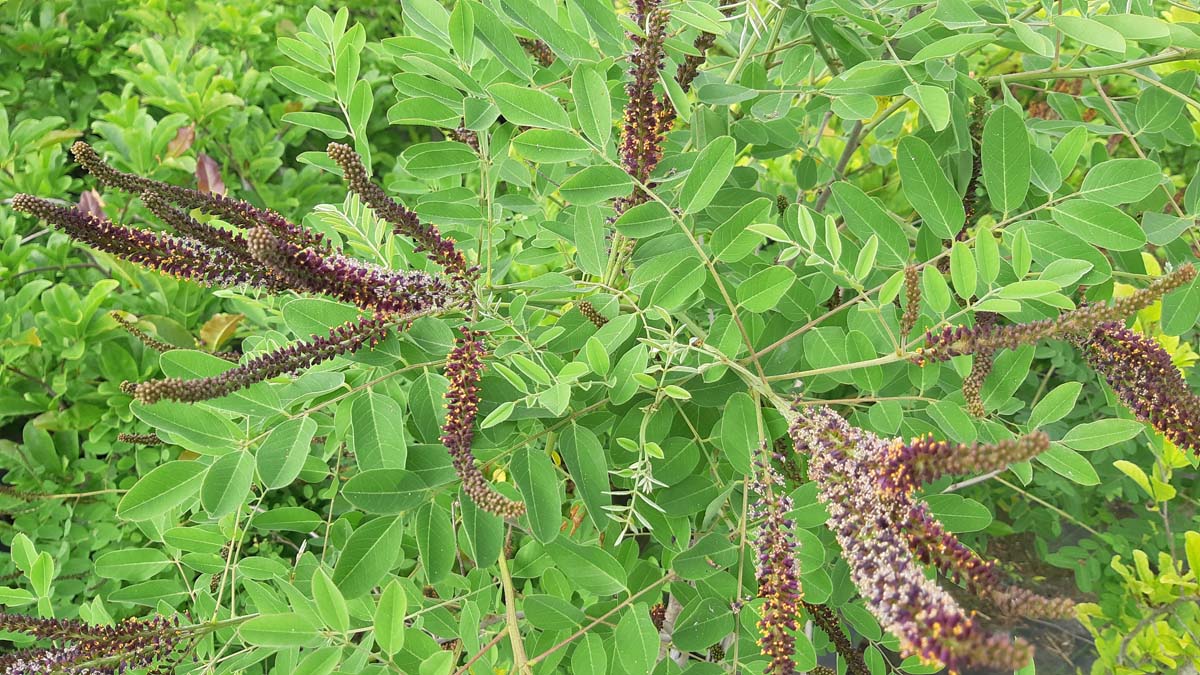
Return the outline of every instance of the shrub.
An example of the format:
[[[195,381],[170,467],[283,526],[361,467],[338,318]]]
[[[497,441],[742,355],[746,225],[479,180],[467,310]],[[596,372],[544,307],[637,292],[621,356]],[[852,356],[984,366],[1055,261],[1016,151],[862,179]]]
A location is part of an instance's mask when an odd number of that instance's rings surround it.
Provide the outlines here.
[[[133,195],[120,215],[46,198],[17,193],[11,205],[89,246],[113,275],[152,289],[147,270],[177,279],[166,302],[214,303],[248,319],[238,354],[223,347],[240,318],[213,319],[201,349],[177,349],[160,324],[96,312],[115,284],[96,286],[85,301],[64,285],[56,325],[86,336],[126,328],[140,354],[102,368],[104,401],[123,420],[121,441],[141,444],[136,470],[96,491],[147,543],[98,556],[94,573],[110,581],[86,618],[107,621],[106,603],[149,606],[162,616],[108,629],[10,618],[26,639],[62,640],[19,657],[82,669],[198,662],[219,670],[459,672],[482,670],[601,672],[811,671],[823,660],[855,673],[1032,669],[1034,647],[997,620],[1073,621],[1084,592],[1111,591],[1169,632],[1187,633],[1195,617],[1165,618],[1186,597],[1144,590],[1122,563],[1093,573],[1091,561],[1159,549],[1161,575],[1185,575],[1196,541],[1171,524],[1172,470],[1194,465],[1200,446],[1200,404],[1185,380],[1200,303],[1192,226],[1200,192],[1165,161],[1194,143],[1192,70],[1200,40],[1187,16],[942,3],[927,8],[634,2],[619,14],[597,3],[405,3],[402,29],[376,42],[347,12],[309,11],[302,31],[279,38],[274,81],[303,100],[280,119],[330,137],[326,152],[301,151],[287,198],[267,199],[252,186],[277,175],[284,150],[276,138],[251,160],[246,146],[269,137],[267,122],[220,94],[185,98],[162,119],[130,112],[160,145],[201,119],[223,129],[241,187],[198,154],[193,189],[122,153],[112,126],[93,125],[111,147],[76,142],[71,151],[104,195]],[[1054,543],[1064,522],[1086,534],[1043,559],[1074,570],[1078,589],[1032,583],[1047,567],[986,554],[1018,530]],[[14,538],[14,563],[29,576],[41,613],[50,614],[54,558]],[[1134,498],[1134,485],[1151,494],[1156,521],[1105,534],[1104,499]],[[1136,612],[1087,604],[1079,612],[1111,665],[1112,625],[1125,630]],[[79,450],[33,425],[21,448],[50,471]],[[311,208],[297,180],[340,174],[346,198]],[[172,91],[145,69],[121,76],[159,97]],[[1152,653],[1139,639],[1114,657],[1121,666]],[[30,503],[63,496],[13,490]]]

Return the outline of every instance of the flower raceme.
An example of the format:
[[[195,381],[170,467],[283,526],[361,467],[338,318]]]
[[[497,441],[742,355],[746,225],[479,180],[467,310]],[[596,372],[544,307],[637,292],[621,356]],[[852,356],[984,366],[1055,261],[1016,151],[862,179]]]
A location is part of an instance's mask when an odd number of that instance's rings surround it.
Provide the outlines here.
[[[774,675],[790,675],[795,672],[793,657],[795,650],[794,632],[799,629],[798,619],[802,596],[801,592],[794,534],[794,523],[785,516],[792,510],[792,500],[784,491],[784,479],[765,458],[765,447],[756,468],[755,479],[749,488],[759,495],[759,500],[749,514],[751,518],[761,519],[756,541],[758,553],[757,573],[758,595],[766,600],[757,626],[760,632],[759,645],[763,654],[771,658],[765,672]]]
[[[1118,397],[1140,420],[1148,423],[1177,445],[1200,453],[1200,398],[1190,391],[1168,353],[1155,341],[1126,328],[1117,321],[1151,305],[1163,296],[1196,278],[1194,265],[1185,264],[1169,274],[1158,278],[1148,286],[1109,305],[1086,306],[1063,314],[1056,318],[1014,325],[1000,325],[991,320],[981,321],[974,327],[948,327],[938,334],[926,333],[926,346],[917,350],[919,363],[969,354],[989,362],[993,353],[1002,348],[1012,348],[1050,338],[1070,341],[1082,351],[1086,361],[1108,382]],[[973,373],[964,384],[964,391],[976,399],[984,377]]]
[[[818,496],[830,513],[828,524],[842,548],[854,582],[871,612],[900,640],[903,651],[932,664],[942,664],[955,671],[969,665],[1016,670],[1032,659],[1032,648],[1022,640],[985,630],[974,615],[962,609],[949,593],[924,574],[924,564],[934,564],[955,579],[968,580],[968,587],[1008,612],[1034,616],[1063,616],[1071,610],[1071,601],[1043,598],[1007,583],[994,568],[956,540],[912,494],[919,483],[947,474],[992,470],[1031,456],[1047,446],[1045,436],[1038,434],[994,446],[952,446],[922,438],[909,444],[885,439],[851,425],[829,408],[813,406],[800,409],[789,431],[796,453],[808,455],[809,476],[818,486]]]
[[[1128,296],[1120,298],[1110,305],[1090,305],[1066,312],[1056,318],[1011,325],[988,324],[971,327],[961,326],[944,328],[940,333],[927,332],[925,345],[917,350],[918,362],[943,361],[956,356],[1032,344],[1044,339],[1060,339],[1082,334],[1101,324],[1121,319],[1149,306],[1166,294],[1195,279],[1196,271],[1191,263],[1181,266],[1170,274],[1158,278],[1148,286]]]
[[[473,305],[472,286],[478,271],[436,226],[421,222],[416,213],[386,195],[370,178],[361,158],[348,146],[330,143],[327,153],[341,168],[348,187],[399,235],[412,239],[415,249],[441,268],[442,275],[389,269],[347,257],[320,235],[293,224],[279,214],[239,200],[180,187],[118,171],[105,162],[90,146],[78,142],[72,149],[77,160],[105,186],[137,194],[146,207],[173,230],[173,234],[133,228],[28,195],[16,195],[13,206],[50,223],[81,242],[143,267],[207,285],[255,287],[270,292],[316,293],[348,302],[369,313],[317,335],[251,358],[218,375],[198,379],[164,378],[122,385],[122,389],[146,405],[163,400],[194,402],[221,397],[274,377],[297,372],[333,358],[377,345],[392,330],[403,330],[415,317]],[[478,384],[484,352],[482,334],[466,329],[447,359],[446,375],[450,381],[442,439],[469,497],[487,511],[513,518],[524,512],[524,505],[494,491],[477,466],[471,448],[479,400]],[[141,332],[133,323],[118,317],[118,322],[153,348],[164,351],[172,348]],[[194,208],[232,224],[232,230],[199,221],[188,212]],[[155,435],[127,434],[124,440],[140,443],[160,442]],[[604,320],[597,312],[592,321]]]
[[[474,424],[478,412],[479,394],[478,384],[483,368],[484,346],[481,333],[463,328],[447,360],[445,375],[450,382],[446,397],[447,413],[441,439],[450,454],[454,468],[462,483],[464,491],[474,503],[482,509],[501,516],[516,518],[525,512],[525,504],[507,498],[494,490],[478,467],[471,448],[474,436]]]
[[[0,675],[24,675],[36,673],[60,673],[64,675],[114,675],[144,668],[164,669],[156,672],[168,672],[172,664],[181,657],[181,650],[197,636],[179,625],[178,621],[156,616],[148,619],[129,618],[114,626],[89,625],[77,620],[51,619],[0,613],[0,630],[22,634],[40,640],[52,640],[56,645],[48,647],[33,647],[0,654]]]
[[[1095,328],[1090,334],[1076,341],[1086,360],[1109,384],[1120,401],[1131,410],[1139,420],[1147,422],[1174,444],[1200,453],[1200,398],[1191,391],[1169,355],[1158,342],[1116,323],[1105,323]]]

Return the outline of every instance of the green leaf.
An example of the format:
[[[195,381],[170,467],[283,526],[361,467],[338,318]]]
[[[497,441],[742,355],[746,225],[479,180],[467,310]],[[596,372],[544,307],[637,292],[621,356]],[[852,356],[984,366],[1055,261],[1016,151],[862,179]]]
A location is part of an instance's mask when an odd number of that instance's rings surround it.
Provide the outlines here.
[[[1126,49],[1125,39],[1119,32],[1093,19],[1077,16],[1059,15],[1052,18],[1053,25],[1063,33],[1081,43],[1116,53],[1124,53]]]
[[[441,581],[450,573],[455,559],[456,549],[455,532],[448,512],[442,507],[429,500],[415,513],[414,524],[419,556],[427,583],[435,584]]]
[[[530,161],[538,163],[558,163],[582,159],[592,152],[586,142],[574,135],[563,131],[546,129],[531,129],[513,138],[512,143],[517,152]]]
[[[502,21],[489,7],[475,2],[470,2],[476,35],[506,69],[527,81],[532,77],[531,61],[520,45],[512,31],[508,27],[507,22]]]
[[[577,673],[587,673],[593,675],[606,675],[608,671],[608,649],[603,640],[593,633],[586,633],[577,642],[572,654],[570,672]]]
[[[672,225],[672,216],[668,209],[657,201],[650,201],[633,207],[624,212],[615,222],[614,226],[618,232],[628,237],[640,239],[649,237],[669,229]]]
[[[320,628],[310,616],[302,613],[288,613],[266,614],[250,619],[239,627],[238,634],[247,644],[264,647],[290,647],[315,645],[321,641]]]
[[[909,258],[909,242],[900,226],[882,206],[858,187],[848,182],[837,182],[832,185],[832,194],[845,220],[847,228],[864,243],[873,234],[879,238],[880,248],[878,258],[881,266],[894,266],[903,265]],[[826,245],[831,244],[832,236],[826,236]]]
[[[317,428],[317,423],[307,416],[295,419],[288,420],[274,427],[256,452],[256,464],[259,477],[265,487],[271,489],[279,489],[290,485],[299,475],[309,454],[310,447]]]
[[[1146,245],[1146,235],[1134,219],[1110,205],[1087,199],[1072,199],[1052,206],[1051,214],[1054,221],[1065,230],[1089,243],[1099,247],[1117,251],[1135,250]]]
[[[1038,461],[1069,480],[1081,485],[1097,485],[1100,481],[1094,467],[1078,452],[1059,443],[1052,443],[1050,448],[1037,456]]]
[[[319,102],[328,102],[334,100],[335,96],[333,86],[327,82],[307,72],[292,66],[277,66],[271,69],[271,73],[276,80],[295,93],[315,100]]]
[[[559,597],[546,594],[530,594],[525,596],[523,607],[525,612],[525,616],[531,625],[542,630],[565,630],[577,627],[586,619],[584,612],[569,602]]]
[[[948,126],[950,119],[950,104],[948,92],[940,86],[915,84],[905,87],[904,93],[915,102],[928,119],[934,131],[942,131]]]
[[[408,172],[425,180],[434,180],[449,176],[467,173],[478,166],[479,159],[475,152],[466,144],[453,141],[437,141],[439,142],[420,143],[409,146],[402,154],[406,162],[405,168]]]
[[[399,403],[390,397],[369,389],[355,398],[351,406],[351,421],[349,437],[360,471],[382,468],[404,468],[407,458],[407,446],[405,440],[404,413]]]
[[[316,605],[318,614],[327,627],[337,632],[344,633],[349,630],[350,624],[349,610],[345,599],[341,592],[324,570],[318,567],[313,574],[311,587],[313,599]]]
[[[586,545],[575,543],[567,537],[557,537],[554,541],[547,545],[545,549],[560,570],[571,570],[571,582],[584,591],[603,596],[615,595],[626,590],[626,572],[619,562],[609,553],[594,544]]]
[[[132,548],[109,551],[96,558],[94,564],[95,573],[102,578],[135,582],[149,579],[170,565],[170,560],[160,549],[148,548]]]
[[[1200,279],[1193,279],[1192,281],[1164,297],[1162,307],[1162,329],[1165,334],[1175,336],[1182,335],[1196,325],[1197,321],[1200,317]]]
[[[1140,422],[1134,420],[1120,419],[1106,419],[1080,424],[1072,429],[1061,439],[1061,443],[1077,451],[1086,452],[1098,450],[1134,438],[1143,431],[1144,425]]]
[[[974,257],[965,243],[957,241],[951,247],[950,264],[951,280],[956,294],[964,300],[968,300],[975,294],[977,283],[977,269]]]
[[[981,152],[983,180],[990,202],[1000,211],[1007,213],[1017,210],[1025,199],[1031,181],[1032,165],[1029,134],[1020,115],[1007,106],[1000,106],[988,118],[984,126]]]
[[[681,307],[686,300],[702,287],[707,276],[707,269],[698,263],[694,258],[684,256],[659,279],[649,300],[651,305],[655,305],[667,310],[675,310]]]
[[[994,37],[990,35],[963,33],[965,34],[952,35],[935,41],[921,48],[910,60],[914,63],[918,63],[932,59],[939,59],[952,57],[965,52],[973,51],[980,47],[994,42]]]
[[[196,405],[169,401],[160,401],[150,405],[133,402],[129,408],[137,417],[182,446],[199,454],[208,455],[220,455],[234,451],[242,434],[228,419]]]
[[[242,505],[250,490],[254,475],[254,458],[249,452],[237,451],[218,458],[209,468],[203,481],[200,493],[202,506],[212,518],[218,518],[232,513]]]
[[[697,213],[707,207],[730,174],[734,166],[736,143],[732,137],[720,136],[710,141],[699,153],[680,190],[680,206],[685,214]]]
[[[1036,429],[1044,425],[1060,420],[1073,410],[1083,385],[1078,382],[1066,382],[1047,393],[1034,407],[1028,421],[1029,428]]]
[[[615,642],[621,646],[616,652],[616,658],[628,675],[649,675],[657,659],[659,639],[658,634],[650,620],[650,614],[643,605],[635,605],[626,610],[618,623],[614,633]]]
[[[347,598],[353,599],[366,594],[382,580],[395,562],[403,539],[404,522],[402,517],[382,517],[369,521],[355,529],[348,539],[334,568],[333,580]]]
[[[965,213],[961,199],[941,168],[928,144],[914,136],[906,136],[899,144],[897,150],[897,161],[905,196],[939,239],[953,238],[962,227],[965,220]]]
[[[561,432],[558,446],[562,454],[576,489],[586,508],[586,514],[596,528],[601,529],[608,524],[604,516],[611,503],[611,499],[608,494],[609,486],[609,470],[604,449],[598,438],[591,430],[572,422],[572,424]]]
[[[1112,205],[1134,203],[1148,196],[1162,181],[1162,172],[1156,163],[1150,160],[1133,158],[1120,158],[1106,161],[1096,165],[1088,172],[1084,179],[1078,195],[1085,196],[1090,200]]]
[[[386,468],[363,471],[351,477],[342,488],[342,495],[355,507],[369,513],[384,514],[396,514],[416,508],[428,498],[429,487],[417,474],[404,469]]]
[[[512,460],[511,469],[515,481],[525,502],[532,533],[537,540],[544,543],[552,541],[558,536],[562,520],[558,480],[555,468],[545,453],[539,450],[535,451],[526,447],[517,451]]]
[[[581,130],[592,142],[601,148],[607,147],[611,137],[612,125],[612,111],[611,98],[602,72],[593,64],[581,64],[577,66],[572,78],[572,93]]]
[[[783,265],[776,265],[762,270],[747,279],[737,287],[736,294],[738,304],[750,312],[761,313],[769,310],[776,306],[796,280],[795,272]]]
[[[715,257],[726,262],[735,262],[746,257],[762,242],[763,237],[748,228],[752,225],[767,219],[773,204],[769,198],[758,198],[742,207],[714,230],[710,245]]]
[[[959,533],[980,531],[987,527],[994,519],[988,508],[976,500],[965,498],[956,494],[939,494],[926,497],[925,501],[936,518],[952,533]]]
[[[283,115],[281,119],[285,122],[320,131],[330,138],[335,139],[341,139],[349,133],[344,122],[340,119],[331,115],[317,112],[291,112]]]
[[[726,401],[721,421],[721,432],[720,437],[722,454],[739,474],[748,475],[752,469],[752,455],[757,445],[758,433],[757,411],[752,398],[744,392],[736,392]]]
[[[394,580],[386,586],[380,597],[378,606],[375,611],[373,623],[375,640],[386,654],[393,655],[403,647],[405,640],[405,618],[407,611],[407,597],[400,583]]]
[[[632,178],[623,170],[617,167],[606,165],[597,165],[588,167],[574,174],[559,186],[559,190],[563,197],[576,205],[585,206],[593,205],[612,198],[629,194],[633,188]]]
[[[155,518],[195,496],[200,487],[206,467],[197,461],[176,460],[164,463],[141,477],[123,496],[117,507],[117,516],[122,519],[133,521],[143,521]]]
[[[696,652],[701,651],[716,643],[731,632],[734,626],[734,619],[729,603],[710,597],[698,597],[683,608],[676,619],[675,628],[672,634],[672,642],[679,649],[686,652]]]
[[[487,88],[491,96],[508,122],[520,126],[527,126],[543,128],[568,130],[572,127],[566,113],[554,97],[540,90],[507,83],[496,83]]]

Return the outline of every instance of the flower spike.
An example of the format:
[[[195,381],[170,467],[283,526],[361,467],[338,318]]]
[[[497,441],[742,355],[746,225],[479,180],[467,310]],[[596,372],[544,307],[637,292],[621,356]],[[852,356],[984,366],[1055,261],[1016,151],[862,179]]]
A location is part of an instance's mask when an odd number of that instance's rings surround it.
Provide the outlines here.
[[[489,483],[478,466],[471,449],[474,436],[474,424],[478,411],[479,389],[478,384],[483,367],[484,347],[481,333],[464,328],[447,360],[445,372],[450,384],[446,396],[447,413],[441,439],[450,454],[455,470],[462,482],[464,490],[475,505],[486,511],[508,518],[520,517],[525,511],[525,504],[510,499],[496,491]]]
[[[177,378],[165,378],[137,383],[125,382],[121,389],[141,402],[149,404],[162,400],[193,402],[218,398],[279,375],[296,372],[343,354],[352,353],[366,346],[375,346],[387,336],[388,324],[398,320],[384,315],[372,315],[334,327],[327,336],[313,336],[310,340],[297,342],[272,352],[255,357],[243,364],[215,376],[188,380]]]
[[[793,633],[799,629],[799,610],[802,596],[796,554],[797,544],[793,533],[794,523],[785,516],[792,510],[792,499],[783,491],[784,479],[770,464],[769,456],[763,446],[757,465],[754,480],[749,488],[759,495],[759,500],[749,515],[753,518],[762,518],[756,541],[758,553],[757,581],[759,587],[758,596],[765,599],[762,615],[757,624],[761,636],[758,641],[763,654],[771,659],[765,671],[768,675],[791,675],[794,671],[795,640]]]
[[[1109,305],[1093,305],[1066,312],[1056,318],[1014,325],[978,325],[973,328],[948,326],[939,334],[926,333],[926,346],[917,350],[919,362],[946,360],[955,356],[1005,348],[1012,348],[1050,338],[1067,338],[1087,332],[1102,324],[1122,319],[1152,304],[1164,295],[1193,280],[1196,276],[1196,269],[1190,263],[1181,266],[1173,272],[1154,280],[1150,285],[1116,301]]]
[[[461,252],[455,248],[453,240],[443,237],[436,226],[422,223],[416,213],[391,198],[370,179],[360,156],[349,146],[338,143],[329,143],[327,153],[342,169],[348,188],[362,199],[378,217],[392,224],[396,233],[410,238],[415,242],[417,250],[425,253],[430,260],[443,267],[447,274],[464,290],[469,289],[478,272],[477,268],[469,265]]]
[[[1156,341],[1115,323],[1098,326],[1087,338],[1077,340],[1087,362],[1104,377],[1118,398],[1140,420],[1147,422],[1174,444],[1200,454],[1200,398],[1191,391],[1168,353]]]
[[[298,226],[272,210],[256,207],[245,201],[229,198],[222,195],[182,187],[120,171],[107,164],[91,146],[79,140],[72,146],[71,151],[77,162],[81,165],[102,184],[108,187],[140,195],[147,192],[159,195],[164,200],[186,209],[198,209],[223,219],[238,227],[246,229],[262,225],[269,227],[283,237],[299,245],[317,248],[330,248],[328,244],[320,234]]]

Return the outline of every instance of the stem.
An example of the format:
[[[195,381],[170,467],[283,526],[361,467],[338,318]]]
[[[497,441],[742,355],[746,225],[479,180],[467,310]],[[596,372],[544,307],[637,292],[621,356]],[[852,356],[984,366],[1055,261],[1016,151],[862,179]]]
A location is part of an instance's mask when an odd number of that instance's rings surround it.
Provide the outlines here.
[[[514,662],[514,669],[521,675],[532,675],[531,665],[525,652],[519,628],[516,606],[515,592],[507,563],[507,557],[503,548],[498,559],[500,573],[505,596],[506,626],[513,650]]]

